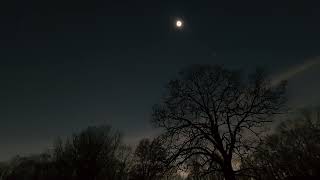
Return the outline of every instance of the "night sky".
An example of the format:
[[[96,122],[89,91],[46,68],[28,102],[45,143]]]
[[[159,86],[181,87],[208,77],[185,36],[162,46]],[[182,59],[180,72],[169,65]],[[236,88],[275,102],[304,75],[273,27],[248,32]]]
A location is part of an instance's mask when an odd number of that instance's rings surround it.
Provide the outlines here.
[[[132,0],[128,1],[94,0],[51,0],[43,1],[12,0],[8,2],[1,2],[0,13],[0,92],[0,160],[6,160],[17,154],[24,154],[40,152],[47,148],[57,136],[65,137],[90,125],[109,124],[123,132],[126,143],[133,144],[143,137],[147,137],[155,133],[149,122],[152,105],[158,102],[164,91],[164,85],[177,74],[180,69],[191,64],[221,64],[231,68],[251,69],[257,66],[266,67],[275,79],[289,78],[288,96],[290,107],[314,106],[320,104],[320,58],[316,58],[320,53],[320,11],[319,6],[298,1],[250,1],[229,0],[211,1],[192,0],[180,1]],[[177,19],[183,19],[184,27],[178,31],[174,26]]]

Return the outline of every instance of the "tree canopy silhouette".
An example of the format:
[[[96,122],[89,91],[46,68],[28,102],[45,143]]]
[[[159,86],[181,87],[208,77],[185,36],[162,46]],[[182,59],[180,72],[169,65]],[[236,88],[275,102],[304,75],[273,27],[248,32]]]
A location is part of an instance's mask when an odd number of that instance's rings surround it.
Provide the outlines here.
[[[262,126],[266,123],[272,121],[271,116],[282,112],[286,99],[284,95],[285,91],[286,83],[283,82],[276,86],[272,86],[264,71],[258,70],[246,77],[241,71],[224,69],[226,68],[216,65],[196,65],[182,71],[177,79],[170,81],[167,86],[167,92],[162,99],[161,103],[154,106],[153,113],[153,122],[156,126],[164,129],[164,133],[163,137],[167,142],[167,147],[170,151],[171,162],[181,167],[186,161],[194,156],[200,156],[200,163],[203,173],[210,173],[214,171],[221,171],[224,175],[226,180],[235,180],[237,173],[242,172],[235,170],[234,166],[253,146],[255,141],[259,135]]]
[[[260,179],[310,179],[313,177],[315,179],[320,177],[320,121],[319,114],[309,110],[303,110],[297,118],[291,118],[283,122],[278,126],[273,134],[267,136],[252,155],[248,157],[247,161],[242,165],[253,170],[249,173]]]
[[[89,127],[83,131],[77,134],[74,134],[71,139],[67,139],[64,143],[61,141],[57,143],[54,148],[54,160],[61,179],[91,180],[108,179],[120,179],[119,168],[123,169],[117,157],[117,153],[121,145],[121,140],[119,132],[115,132],[108,126],[100,126],[98,127]]]
[[[134,165],[132,169],[132,178],[138,180],[149,180],[160,179],[166,175],[167,171],[166,163],[165,163],[167,159],[167,152],[164,148],[159,140],[160,139],[155,138],[155,139],[151,141],[148,139],[142,139],[139,143],[135,151],[134,157],[135,155],[135,161]]]

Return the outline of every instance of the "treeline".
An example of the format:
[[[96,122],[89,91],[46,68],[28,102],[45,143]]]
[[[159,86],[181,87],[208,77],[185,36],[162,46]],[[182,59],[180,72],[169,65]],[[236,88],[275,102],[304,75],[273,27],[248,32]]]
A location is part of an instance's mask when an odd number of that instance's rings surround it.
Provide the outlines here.
[[[25,157],[17,156],[10,161],[1,164],[0,171],[1,179],[6,180],[91,180],[104,180],[108,179],[117,180],[140,180],[159,179],[164,177],[169,178],[174,178],[178,177],[176,173],[168,171],[164,162],[167,156],[166,152],[157,139],[152,140],[146,139],[141,140],[134,152],[130,147],[123,144],[121,136],[119,132],[113,130],[108,126],[100,126],[98,127],[90,127],[71,137],[64,140],[59,139],[53,144],[53,148],[44,153]]]
[[[221,66],[213,65],[196,65],[182,70],[178,77],[167,84],[166,92],[160,101],[153,108],[151,123],[156,127],[162,129],[162,134],[154,139],[142,139],[135,149],[123,143],[121,134],[109,126],[90,127],[66,139],[60,139],[55,142],[50,150],[42,154],[25,157],[18,156],[9,161],[0,164],[0,180],[97,180],[137,180],[178,179],[201,180],[252,180],[319,179],[320,175],[320,112],[313,109],[297,111],[294,115],[287,113],[288,108],[286,104],[286,82],[274,83],[268,77],[265,71],[258,69],[252,73],[248,73],[238,70],[229,70]]]

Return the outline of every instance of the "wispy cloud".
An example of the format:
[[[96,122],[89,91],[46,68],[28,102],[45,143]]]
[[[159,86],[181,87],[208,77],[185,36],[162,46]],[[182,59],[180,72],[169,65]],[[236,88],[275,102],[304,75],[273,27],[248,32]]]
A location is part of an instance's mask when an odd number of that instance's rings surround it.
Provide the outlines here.
[[[297,65],[291,68],[290,68],[286,71],[277,75],[273,78],[271,83],[273,86],[278,84],[282,81],[284,80],[288,80],[308,70],[309,69],[318,65],[320,65],[320,57],[316,57],[311,59],[310,59],[306,61],[302,64]]]

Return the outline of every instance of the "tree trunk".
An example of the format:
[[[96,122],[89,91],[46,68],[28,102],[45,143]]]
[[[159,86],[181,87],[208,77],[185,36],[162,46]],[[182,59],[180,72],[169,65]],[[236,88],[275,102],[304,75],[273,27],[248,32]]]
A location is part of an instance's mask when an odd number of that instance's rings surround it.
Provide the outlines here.
[[[235,174],[232,167],[231,163],[225,164],[225,167],[223,168],[223,172],[225,179],[226,180],[236,180]]]

